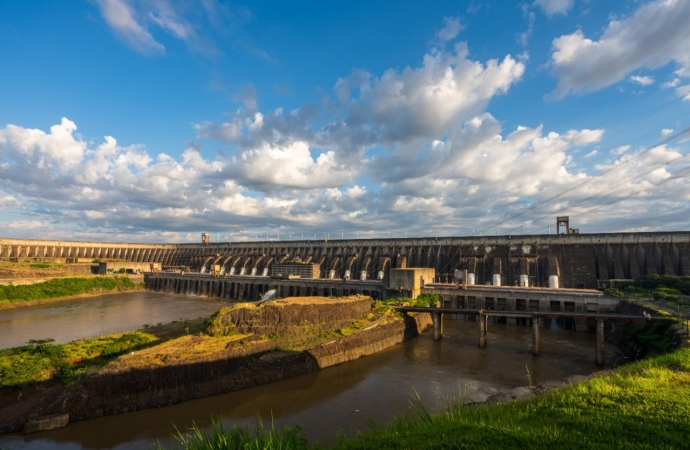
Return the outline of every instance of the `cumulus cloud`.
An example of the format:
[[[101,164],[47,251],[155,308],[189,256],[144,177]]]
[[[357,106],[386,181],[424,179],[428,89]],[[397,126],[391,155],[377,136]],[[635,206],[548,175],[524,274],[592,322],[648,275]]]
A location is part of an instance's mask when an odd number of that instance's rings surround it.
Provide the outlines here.
[[[690,22],[690,2],[679,0],[658,0],[641,6],[631,17],[620,20],[611,20],[597,41],[585,36],[582,30],[556,38],[553,42],[550,62],[552,75],[558,78],[558,85],[554,95],[559,98],[571,92],[589,92],[603,88],[621,80],[629,73],[643,67],[653,69],[675,62],[679,66],[682,73],[689,73],[690,67],[690,28],[685,25]]]
[[[203,229],[228,240],[255,235],[299,233],[346,232],[353,237],[356,230],[408,230],[410,234],[456,234],[458,229],[500,223],[530,205],[549,200],[556,192],[567,192],[555,202],[547,203],[527,217],[505,222],[502,227],[518,226],[565,211],[586,215],[590,227],[600,226],[611,211],[624,211],[618,202],[639,211],[654,211],[652,222],[670,218],[656,207],[661,204],[688,212],[687,192],[683,178],[682,155],[675,149],[663,147],[642,153],[626,153],[625,157],[598,167],[591,173],[571,169],[575,149],[600,142],[602,130],[570,130],[563,133],[547,132],[541,128],[518,127],[505,135],[498,120],[485,112],[451,128],[445,136],[430,140],[419,138],[386,146],[383,153],[361,158],[362,172],[339,168],[331,150],[317,150],[300,141],[284,147],[263,144],[251,150],[245,149],[232,158],[209,160],[190,147],[178,159],[161,153],[155,157],[138,145],[122,146],[111,136],[93,148],[76,135],[74,126],[66,119],[49,132],[12,125],[0,130],[0,208],[22,207],[22,218],[5,222],[6,234],[25,237],[39,232],[46,237],[75,236],[92,239],[170,241],[197,239],[196,232]],[[51,151],[81,147],[75,164],[47,164],[23,149],[25,140],[35,136],[50,137],[64,133],[60,140],[51,143]],[[587,213],[606,204],[607,214]],[[372,180],[373,191],[359,180]],[[10,140],[6,138],[9,129],[16,138]],[[75,224],[82,228],[75,234]]]
[[[501,60],[490,60],[483,64],[468,58],[468,49],[466,43],[457,43],[453,52],[447,53],[435,50],[424,56],[421,67],[414,68],[408,67],[400,71],[389,69],[378,78],[365,71],[355,71],[348,77],[339,79],[335,86],[336,94],[345,113],[344,121],[348,126],[359,127],[363,124],[374,124],[379,135],[385,141],[399,141],[422,136],[427,137],[441,134],[452,124],[481,112],[493,97],[506,92],[524,73],[524,64],[515,60],[509,55]]]
[[[534,5],[539,7],[548,17],[551,17],[558,14],[562,15],[566,15],[572,8],[575,0],[535,0]]]

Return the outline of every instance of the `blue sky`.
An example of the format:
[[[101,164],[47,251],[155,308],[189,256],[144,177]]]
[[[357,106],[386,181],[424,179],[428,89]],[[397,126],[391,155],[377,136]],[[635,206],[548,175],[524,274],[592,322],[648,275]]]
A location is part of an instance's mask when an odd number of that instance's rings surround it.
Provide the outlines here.
[[[228,2],[217,0],[66,0],[62,2],[0,2],[0,218],[4,237],[153,241],[196,241],[200,232],[209,230],[215,240],[282,239],[331,233],[332,237],[496,234],[545,233],[558,215],[569,215],[582,232],[685,230],[689,229],[688,133],[679,135],[690,123],[690,2],[679,0],[597,2],[578,0],[415,2]]]

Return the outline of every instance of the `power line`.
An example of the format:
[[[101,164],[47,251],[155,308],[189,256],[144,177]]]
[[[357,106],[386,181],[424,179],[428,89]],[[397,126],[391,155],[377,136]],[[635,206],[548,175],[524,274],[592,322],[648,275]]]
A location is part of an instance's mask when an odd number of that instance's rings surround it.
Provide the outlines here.
[[[689,153],[660,164],[655,165],[646,171],[638,174],[629,180],[622,180],[610,187],[604,192],[594,196],[590,196],[580,200],[568,206],[569,209],[574,208],[596,198],[604,196],[612,191],[625,181],[635,181],[662,167],[677,163],[681,160],[690,156],[690,153]],[[653,187],[657,187],[669,181],[686,177],[685,172],[690,173],[690,166],[674,176],[668,178]],[[641,192],[644,189],[640,189],[630,194],[616,199],[612,202],[601,205],[606,206],[626,199]],[[541,216],[537,221],[541,220],[549,215],[554,213],[549,213]],[[509,232],[518,228],[519,226],[508,230]],[[559,214],[563,209],[562,209],[554,214]],[[578,214],[574,216],[580,216],[583,214]],[[600,208],[596,207],[595,210]]]
[[[565,195],[566,194],[587,184],[592,182],[593,178],[587,178],[580,183],[557,194],[540,202],[536,203],[530,207],[492,226],[487,227],[479,231],[479,234],[491,229],[502,225],[524,215],[531,211]],[[648,147],[632,156],[619,165],[614,165],[603,171],[599,174],[599,178],[627,164],[632,160],[641,156],[660,146],[665,144],[689,132],[690,132],[690,125],[684,129],[664,139],[652,146]]]

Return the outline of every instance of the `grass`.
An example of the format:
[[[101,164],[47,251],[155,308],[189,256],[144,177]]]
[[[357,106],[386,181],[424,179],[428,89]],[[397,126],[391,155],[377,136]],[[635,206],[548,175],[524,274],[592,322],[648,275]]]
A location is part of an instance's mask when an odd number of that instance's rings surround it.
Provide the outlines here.
[[[436,414],[429,413],[418,398],[414,400],[408,413],[397,417],[388,425],[382,426],[371,421],[369,432],[349,438],[341,433],[331,449],[459,449],[463,448],[596,449],[628,449],[687,448],[690,430],[690,349],[685,349],[630,364],[577,385],[568,387],[531,399],[491,406],[487,405],[474,406],[464,405],[461,398],[448,399],[446,409]],[[187,434],[178,434],[176,440],[179,447],[186,449],[323,449],[320,443],[307,443],[299,428],[276,429],[263,427],[260,422],[255,431],[245,428],[224,428],[221,422],[215,422],[210,431],[204,431],[195,427]]]
[[[179,343],[190,353],[201,353],[222,348],[227,344],[227,339],[219,339],[207,338],[204,342],[192,344],[186,343],[183,338],[201,334],[206,326],[206,318],[184,319],[154,326],[144,325],[143,330],[138,330],[104,335],[86,339],[81,339],[63,344],[54,344],[53,339],[31,340],[24,346],[0,350],[0,387],[18,391],[25,387],[52,380],[58,380],[68,384],[86,375],[88,371],[101,367],[111,360],[123,354],[153,347],[162,347],[165,342],[173,342],[179,338],[184,342]]]
[[[440,297],[436,294],[423,294],[414,299],[402,297],[400,298],[391,298],[383,301],[383,304],[389,306],[401,306],[424,307],[428,307],[435,304],[440,301]]]
[[[54,345],[51,339],[36,341],[29,341],[29,345],[2,350],[0,350],[0,387],[15,390],[28,386],[56,379],[68,384],[85,375],[90,367],[102,365],[106,362],[124,353],[141,349],[159,340],[154,334],[138,331],[113,334],[87,339],[82,339],[63,344]]]
[[[104,291],[125,290],[135,289],[142,285],[132,282],[128,277],[102,277],[86,278],[74,277],[72,278],[62,278],[49,280],[45,282],[18,286],[10,285],[4,286],[0,285],[0,307],[5,304],[27,301],[59,298]]]

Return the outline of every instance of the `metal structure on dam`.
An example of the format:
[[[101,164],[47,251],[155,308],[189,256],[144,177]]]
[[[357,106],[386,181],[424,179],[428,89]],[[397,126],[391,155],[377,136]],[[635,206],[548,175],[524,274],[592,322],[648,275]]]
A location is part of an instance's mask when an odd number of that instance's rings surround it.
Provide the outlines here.
[[[554,275],[561,288],[595,288],[605,285],[612,279],[632,279],[651,274],[690,276],[690,232],[652,232],[648,233],[621,233],[414,238],[321,240],[222,243],[144,244],[0,239],[0,261],[50,261],[90,259],[115,259],[138,262],[160,262],[164,268],[189,267],[193,272],[217,263],[225,276],[240,275],[262,276],[273,264],[293,261],[320,264],[320,279],[345,278],[387,281],[391,268],[427,267],[435,269],[437,282],[450,282],[459,271],[474,275],[473,280],[477,285],[530,286],[553,286]]]

